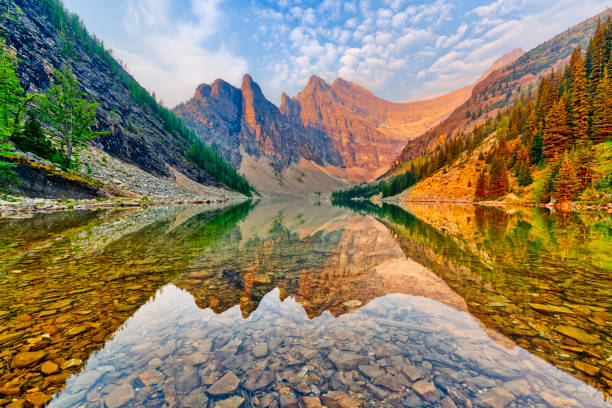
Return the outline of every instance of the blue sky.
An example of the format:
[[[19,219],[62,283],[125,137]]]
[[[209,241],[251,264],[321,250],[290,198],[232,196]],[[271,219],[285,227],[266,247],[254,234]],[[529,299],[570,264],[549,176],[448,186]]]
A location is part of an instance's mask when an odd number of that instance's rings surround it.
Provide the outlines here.
[[[66,7],[81,16],[89,30],[103,40],[116,56],[127,64],[128,70],[148,89],[153,91],[170,107],[191,97],[198,84],[222,78],[239,87],[243,73],[250,73],[269,99],[278,104],[282,91],[293,95],[303,88],[311,74],[316,74],[331,82],[339,76],[362,85],[381,97],[394,101],[410,101],[451,91],[472,83],[501,55],[515,48],[529,49],[610,6],[606,0],[363,0],[65,0]]]

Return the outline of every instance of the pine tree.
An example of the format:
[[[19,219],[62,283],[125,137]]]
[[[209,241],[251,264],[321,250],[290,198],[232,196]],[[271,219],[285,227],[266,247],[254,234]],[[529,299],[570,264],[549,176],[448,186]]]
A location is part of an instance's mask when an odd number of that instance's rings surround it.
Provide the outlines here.
[[[605,64],[605,37],[606,25],[601,25],[601,19],[599,19],[595,33],[591,39],[587,48],[586,57],[586,67],[588,78],[588,88],[590,95],[594,95],[601,79],[603,75],[603,71]]]
[[[575,151],[574,158],[576,172],[580,185],[580,190],[585,189],[590,183],[593,171],[592,170],[592,166],[594,158],[594,152],[592,148],[592,143],[587,140],[586,142],[578,146]]]
[[[586,83],[586,72],[583,59],[580,53],[580,47],[577,47],[573,55],[572,80],[572,128],[574,141],[582,143],[588,139],[589,126],[588,107],[588,101]]]
[[[14,156],[13,147],[9,141],[10,137],[19,129],[20,123],[19,115],[21,110],[25,105],[33,96],[25,98],[24,91],[20,86],[20,82],[16,70],[16,59],[10,55],[5,44],[0,39],[0,189],[4,195],[9,192],[13,185],[17,183],[18,179],[16,173],[12,170],[13,164],[8,159]]]
[[[558,175],[555,181],[553,197],[557,202],[566,203],[573,200],[580,188],[578,179],[576,174],[576,170],[567,152],[565,151],[561,164]]]
[[[80,85],[76,78],[67,66],[63,66],[62,71],[55,70],[56,81],[47,89],[46,97],[40,105],[39,113],[42,120],[48,124],[55,135],[61,139],[68,159],[73,160],[74,151],[86,143],[86,142],[108,132],[98,132],[91,129],[96,123],[95,114],[98,104],[89,102],[86,94],[80,90]]]
[[[522,187],[527,186],[533,183],[533,179],[531,173],[530,166],[526,163],[524,163],[519,166],[517,177],[517,181],[520,187]]]
[[[570,136],[570,130],[567,123],[566,106],[566,100],[565,95],[558,102],[554,104],[546,117],[546,123],[543,138],[543,150],[545,157],[549,160],[557,156],[567,149]]]
[[[508,189],[508,177],[506,165],[504,161],[498,158],[494,158],[491,164],[491,168],[489,174],[486,196],[496,198],[503,196],[507,193]]]
[[[487,185],[487,177],[484,169],[483,169],[480,174],[477,180],[476,186],[475,197],[476,199],[481,200],[487,197],[486,191]]]
[[[592,139],[595,144],[612,138],[612,81],[610,77],[610,72],[607,67],[604,71],[603,79],[601,80],[594,97],[593,106],[594,116],[593,114],[592,135]],[[612,64],[607,65],[612,69]]]

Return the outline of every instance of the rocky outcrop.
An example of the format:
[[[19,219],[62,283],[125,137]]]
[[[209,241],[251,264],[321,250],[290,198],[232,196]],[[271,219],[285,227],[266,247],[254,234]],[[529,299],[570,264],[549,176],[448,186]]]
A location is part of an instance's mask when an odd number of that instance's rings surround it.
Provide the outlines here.
[[[66,64],[75,74],[82,87],[99,105],[97,113],[98,130],[111,131],[108,135],[102,136],[93,143],[111,155],[156,176],[174,180],[173,168],[195,181],[209,185],[220,185],[215,180],[194,164],[186,159],[180,137],[167,131],[161,119],[148,107],[137,104],[131,96],[131,92],[113,69],[118,69],[122,75],[130,75],[118,66],[113,67],[99,56],[84,47],[69,35],[63,35],[48,17],[45,3],[34,0],[18,0],[14,2],[21,10],[0,19],[0,25],[5,41],[19,59],[18,71],[23,87],[29,92],[43,92],[51,83],[53,76],[53,69],[59,69]]]
[[[219,78],[211,85],[203,84],[198,87],[192,99],[176,108],[175,112],[189,124],[203,140],[216,145],[224,157],[238,168],[242,161],[241,147],[248,155],[257,158],[264,157],[269,158],[278,173],[303,158],[322,164],[327,163],[338,166],[342,164],[340,156],[333,148],[327,136],[319,130],[302,126],[298,123],[290,121],[275,105],[266,99],[259,86],[249,75],[245,75],[240,90]]]
[[[20,195],[37,198],[48,198],[61,199],[65,198],[74,199],[89,199],[99,197],[107,197],[108,195],[100,185],[97,186],[86,181],[77,176],[73,176],[69,177],[48,167],[28,162],[24,162],[16,165],[13,169],[20,179],[20,183],[14,188],[14,192]]]

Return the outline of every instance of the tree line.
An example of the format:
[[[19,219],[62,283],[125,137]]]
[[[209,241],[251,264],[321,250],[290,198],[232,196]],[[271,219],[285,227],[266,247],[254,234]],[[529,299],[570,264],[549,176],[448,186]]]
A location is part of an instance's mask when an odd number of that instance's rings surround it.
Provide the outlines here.
[[[504,197],[511,189],[511,175],[520,189],[534,184],[534,172],[540,171],[541,185],[536,198],[539,202],[569,202],[581,195],[591,196],[598,191],[612,193],[612,173],[595,174],[594,167],[597,158],[595,146],[612,139],[612,57],[612,23],[609,17],[605,23],[599,22],[585,52],[579,46],[574,49],[566,67],[543,76],[539,82],[535,93],[531,90],[518,96],[509,107],[499,111],[495,118],[489,118],[469,132],[448,141],[434,152],[413,160],[406,165],[409,169],[403,173],[372,183],[364,183],[345,191],[335,192],[333,198],[340,201],[380,194],[384,197],[398,194],[420,181],[449,166],[462,154],[471,152],[494,132],[498,139],[494,146],[484,155],[480,157],[485,163],[476,182],[475,200],[489,200]]]
[[[483,169],[477,181],[476,199],[494,199],[505,195],[510,187],[508,176],[513,173],[520,188],[533,184],[532,170],[544,169],[544,183],[537,199],[542,202],[550,201],[567,202],[577,199],[581,193],[592,193],[594,186],[599,190],[609,190],[612,186],[612,174],[599,175],[594,173],[595,153],[594,146],[612,139],[612,60],[610,56],[612,47],[612,23],[609,17],[605,23],[599,22],[585,52],[579,46],[574,49],[566,67],[543,76],[538,85],[535,95],[528,94],[517,97],[513,105],[498,116],[496,122],[500,140],[487,156],[488,167]],[[521,141],[508,150],[507,142],[519,137]]]

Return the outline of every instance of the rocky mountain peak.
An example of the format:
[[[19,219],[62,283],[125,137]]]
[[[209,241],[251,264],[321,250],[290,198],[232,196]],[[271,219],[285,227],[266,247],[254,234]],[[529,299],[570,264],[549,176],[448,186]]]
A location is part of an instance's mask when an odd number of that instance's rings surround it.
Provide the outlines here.
[[[211,92],[211,87],[209,84],[203,83],[197,87],[194,96],[194,98],[199,99],[204,99],[210,96]]]
[[[303,91],[304,92],[314,92],[318,90],[327,89],[329,89],[329,85],[326,83],[324,79],[315,75],[312,75],[309,79],[307,85]]]

